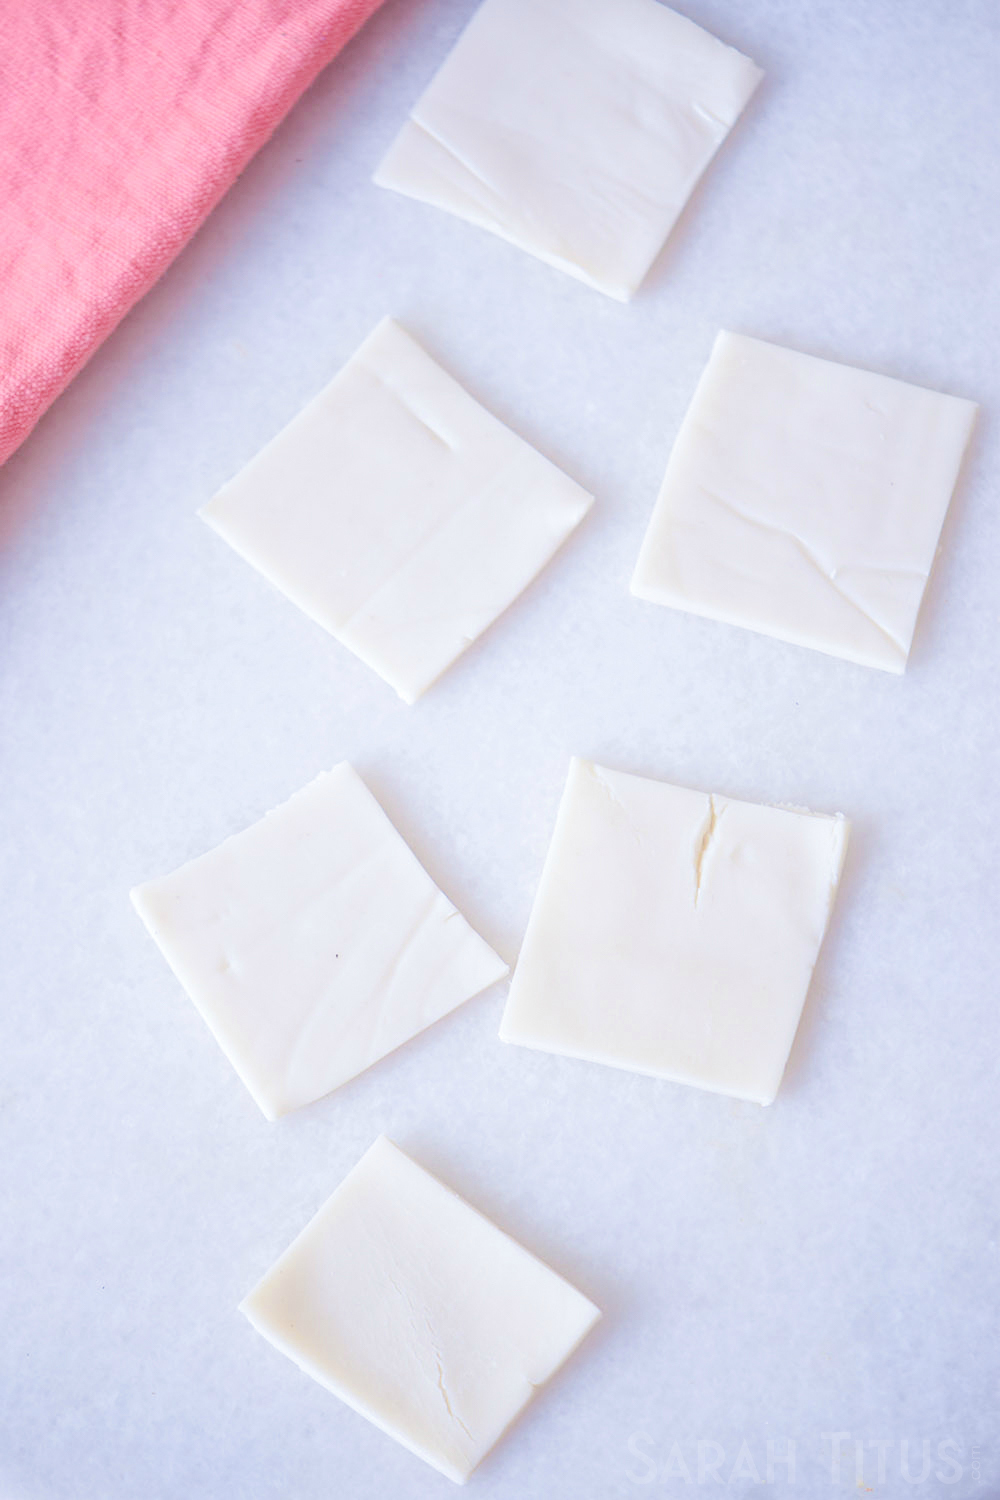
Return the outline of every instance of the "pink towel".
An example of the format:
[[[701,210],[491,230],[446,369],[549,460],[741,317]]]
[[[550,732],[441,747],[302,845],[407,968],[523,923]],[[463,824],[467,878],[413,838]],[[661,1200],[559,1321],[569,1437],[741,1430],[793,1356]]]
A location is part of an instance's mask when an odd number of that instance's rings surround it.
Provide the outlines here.
[[[4,7],[0,56],[0,464],[6,459],[120,319],[159,277],[314,77],[376,9],[381,0],[16,0]]]

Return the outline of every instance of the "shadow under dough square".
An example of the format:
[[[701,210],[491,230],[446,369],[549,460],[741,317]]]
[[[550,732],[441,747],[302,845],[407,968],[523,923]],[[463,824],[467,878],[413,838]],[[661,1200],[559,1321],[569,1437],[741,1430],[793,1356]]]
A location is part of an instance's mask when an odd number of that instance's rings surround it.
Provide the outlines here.
[[[270,1119],[321,1098],[502,977],[508,969],[438,889],[353,768],[345,762],[321,776],[254,825],[167,876],[138,887],[131,895],[136,909],[175,974],[262,1111]]]
[[[413,702],[525,589],[586,514],[593,498],[475,401],[398,325],[386,318],[327,387],[199,512],[203,519],[283,593],[384,678],[406,702]]]
[[[672,451],[632,581],[633,595],[898,674],[905,669],[919,610],[977,408],[973,402],[736,334],[720,332]]]
[[[601,1316],[596,1306],[388,1140],[381,1136],[240,1307],[256,1329],[284,1354],[344,1402],[451,1479],[462,1483],[532,1398],[536,1387],[552,1376]]]
[[[502,1040],[686,1083],[763,1104],[773,1102],[784,1071],[836,892],[849,828],[845,818],[759,805],[690,790],[574,759],[500,1028]]]
[[[763,76],[755,63],[656,0],[484,0],[376,171],[375,183],[441,208],[490,231],[619,300],[627,300],[642,282],[702,175]]]

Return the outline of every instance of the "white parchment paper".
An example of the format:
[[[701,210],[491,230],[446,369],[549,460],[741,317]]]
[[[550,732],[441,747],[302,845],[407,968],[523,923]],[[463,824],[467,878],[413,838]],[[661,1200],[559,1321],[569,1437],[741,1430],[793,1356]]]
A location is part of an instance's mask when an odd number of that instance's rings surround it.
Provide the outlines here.
[[[603,1306],[604,1323],[472,1481],[477,1496],[565,1500],[706,1491],[995,1497],[1000,1494],[996,1076],[998,521],[1000,374],[1000,20],[990,0],[686,0],[684,11],[759,61],[768,76],[635,302],[624,308],[466,224],[371,186],[371,171],[473,8],[466,0],[392,0],[310,92],[168,275],[109,342],[0,475],[0,734],[3,1038],[0,1054],[0,1491],[6,1500],[366,1500],[451,1494],[446,1482],[331,1398],[252,1333],[236,1304],[382,1129]],[[273,1126],[262,1118],[128,907],[128,888],[212,846],[342,758],[351,758],[447,893],[509,960],[517,952],[571,753],[724,794],[846,812],[855,825],[841,896],[779,1101],[768,1110],[498,1043],[502,988],[483,996],[329,1099]],[[631,599],[626,588],[672,440],[718,327],[726,326],[973,398],[984,410],[902,680]],[[323,384],[385,312],[394,314],[481,400],[599,497],[592,516],[522,601],[413,709],[273,591],[195,518],[194,510]]]

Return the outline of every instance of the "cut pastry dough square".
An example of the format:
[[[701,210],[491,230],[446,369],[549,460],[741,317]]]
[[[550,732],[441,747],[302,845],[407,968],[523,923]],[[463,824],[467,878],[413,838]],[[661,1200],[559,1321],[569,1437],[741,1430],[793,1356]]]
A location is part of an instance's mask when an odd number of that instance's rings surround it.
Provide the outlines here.
[[[352,1408],[450,1478],[461,1484],[499,1439],[540,1385],[551,1377],[601,1316],[596,1306],[388,1140],[381,1136],[240,1307],[250,1321],[273,1345]]]
[[[905,669],[919,609],[977,408],[972,402],[735,334],[720,332],[673,449],[631,585],[635,596],[741,626],[869,666],[900,673]]]
[[[259,822],[167,876],[134,889],[131,900],[154,940],[262,1111],[271,1119],[326,1095],[506,974],[506,967],[437,888],[353,768],[345,762],[313,782]]]
[[[502,1040],[638,1071],[768,1105],[774,1100],[784,1071],[838,885],[849,830],[846,819],[709,795],[574,759],[501,1025]]]
[[[492,232],[614,297],[626,301],[641,283],[701,176],[763,76],[754,63],[657,0],[485,0],[376,171],[375,183],[437,206]]]
[[[203,518],[274,585],[391,684],[405,701],[413,702],[523,591],[585,515],[593,498],[476,402],[392,320],[384,320],[330,384],[199,512]]]

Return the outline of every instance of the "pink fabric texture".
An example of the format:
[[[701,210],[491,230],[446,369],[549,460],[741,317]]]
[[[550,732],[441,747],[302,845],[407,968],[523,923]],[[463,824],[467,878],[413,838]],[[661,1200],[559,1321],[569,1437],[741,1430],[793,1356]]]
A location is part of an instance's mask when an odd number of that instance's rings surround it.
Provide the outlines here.
[[[116,324],[159,277],[308,85],[377,7],[381,0],[10,0],[3,8],[0,88],[0,464],[6,459]]]

